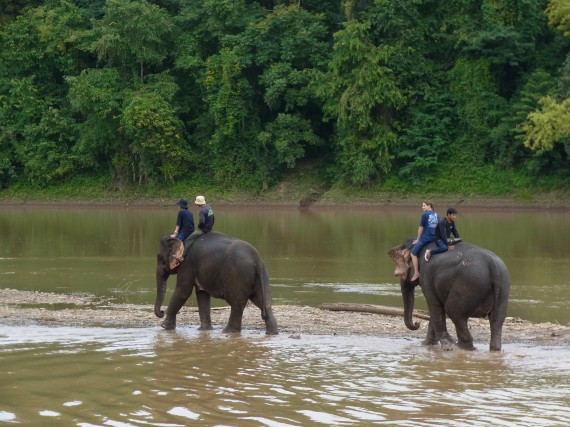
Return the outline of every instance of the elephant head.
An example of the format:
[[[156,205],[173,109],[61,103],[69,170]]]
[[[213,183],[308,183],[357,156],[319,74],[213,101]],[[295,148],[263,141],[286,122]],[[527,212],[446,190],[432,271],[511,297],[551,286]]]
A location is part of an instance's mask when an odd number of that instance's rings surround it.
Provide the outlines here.
[[[407,281],[411,278],[413,271],[412,261],[411,254],[411,250],[413,246],[412,239],[408,239],[405,243],[392,248],[388,252],[388,254],[396,264],[396,267],[394,271],[394,275],[400,277],[401,280]]]
[[[408,239],[405,243],[392,248],[388,252],[388,254],[396,264],[394,275],[400,277],[401,290],[404,304],[404,321],[407,327],[411,330],[417,330],[420,326],[419,322],[414,323],[412,317],[414,306],[415,297],[414,292],[417,281],[413,284],[410,280],[413,274],[413,269],[411,255],[412,243],[413,239]]]
[[[171,273],[173,274],[183,258],[184,246],[183,242],[166,234],[160,241],[160,246],[157,255],[156,280],[157,284],[157,292],[154,310],[156,316],[160,318],[164,317],[164,313],[161,309],[167,287],[167,280]]]

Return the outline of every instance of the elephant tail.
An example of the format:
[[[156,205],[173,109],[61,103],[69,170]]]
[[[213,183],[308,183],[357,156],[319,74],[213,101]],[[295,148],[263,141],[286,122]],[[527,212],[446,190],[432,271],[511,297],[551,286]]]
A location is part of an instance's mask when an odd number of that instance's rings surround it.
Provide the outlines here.
[[[493,308],[489,314],[489,319],[491,332],[490,347],[490,351],[500,351],[502,347],[502,329],[505,318],[506,319],[509,295],[510,291],[510,278],[508,270],[502,260],[496,257],[493,266],[493,270],[492,285],[494,289],[494,303]]]
[[[493,283],[492,283],[494,290],[494,310],[495,318],[505,320],[510,290],[510,277],[508,269],[502,260],[497,257],[493,265]]]
[[[270,295],[268,295],[269,291],[269,276],[264,264],[260,261],[256,266],[258,282],[258,286],[261,293],[261,299],[262,303],[261,310],[261,316],[263,320],[268,320],[267,307],[267,300],[271,301]]]

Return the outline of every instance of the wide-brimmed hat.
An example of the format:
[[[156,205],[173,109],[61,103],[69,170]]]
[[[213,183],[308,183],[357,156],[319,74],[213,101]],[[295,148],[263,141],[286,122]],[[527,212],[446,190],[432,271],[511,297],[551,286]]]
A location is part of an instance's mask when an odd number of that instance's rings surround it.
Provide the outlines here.
[[[205,205],[206,203],[204,196],[197,196],[195,202],[195,204],[200,205]]]
[[[188,201],[185,199],[181,199],[175,204],[183,208],[188,208]]]

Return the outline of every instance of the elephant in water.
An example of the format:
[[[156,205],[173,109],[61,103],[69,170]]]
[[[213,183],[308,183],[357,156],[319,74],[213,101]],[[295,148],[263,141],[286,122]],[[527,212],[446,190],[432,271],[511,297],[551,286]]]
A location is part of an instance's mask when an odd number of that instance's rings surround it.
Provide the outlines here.
[[[434,247],[433,243],[425,247],[419,255],[420,265],[420,273],[419,284],[425,297],[429,310],[430,318],[427,335],[424,344],[429,345],[454,343],[446,328],[446,315],[452,320],[456,329],[459,348],[474,350],[473,339],[468,327],[468,317],[483,317],[488,316],[491,330],[490,351],[500,351],[502,343],[502,328],[506,316],[510,287],[509,272],[503,261],[495,254],[488,250],[469,243],[462,242],[457,244],[454,250],[432,256],[427,263],[424,259],[425,250]],[[388,254],[396,264],[395,275],[399,276],[404,305],[404,320],[407,327],[412,330],[419,329],[419,323],[412,323],[412,313],[414,306],[414,290],[419,281],[410,282],[413,272],[411,257],[412,238],[389,250]]]
[[[182,241],[167,235],[161,238],[157,259],[156,277],[157,293],[154,309],[156,317],[162,318],[165,314],[161,309],[167,287],[167,280],[172,273],[177,275],[176,287],[166,310],[166,317],[161,326],[166,329],[174,329],[176,325],[176,316],[195,288],[199,312],[201,330],[212,330],[210,311],[210,297],[221,298],[227,301],[231,308],[229,320],[224,332],[241,332],[243,311],[250,299],[261,311],[261,316],[266,326],[266,334],[273,335],[278,333],[277,323],[272,311],[271,291],[268,273],[256,249],[245,241],[216,232],[209,232],[198,238],[182,259],[184,249]]]

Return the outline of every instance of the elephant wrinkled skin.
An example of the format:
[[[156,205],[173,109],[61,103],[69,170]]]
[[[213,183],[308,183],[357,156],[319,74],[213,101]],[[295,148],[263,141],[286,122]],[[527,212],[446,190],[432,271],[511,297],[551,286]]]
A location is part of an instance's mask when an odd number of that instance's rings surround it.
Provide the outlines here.
[[[420,274],[419,283],[429,308],[430,318],[427,335],[424,344],[429,345],[454,343],[446,328],[446,316],[452,320],[455,326],[458,340],[457,344],[461,349],[474,350],[472,335],[468,328],[468,317],[489,317],[491,333],[490,351],[500,351],[502,343],[502,328],[506,316],[510,286],[509,272],[503,261],[493,252],[469,243],[461,242],[453,250],[432,256],[428,262],[424,261],[425,250],[435,247],[433,243],[423,248],[418,257],[420,261]],[[393,248],[387,253],[396,263],[395,275],[399,276],[404,305],[404,320],[407,327],[412,330],[419,329],[419,323],[412,323],[412,313],[414,306],[414,290],[419,281],[410,282],[413,271],[411,259],[412,238]]]
[[[210,297],[225,299],[231,307],[229,321],[223,332],[241,332],[243,311],[250,299],[261,311],[261,316],[266,326],[266,334],[273,335],[278,333],[277,323],[272,311],[270,286],[268,273],[256,249],[245,241],[216,232],[210,232],[198,238],[179,264],[178,259],[182,256],[183,246],[181,241],[168,235],[161,237],[156,266],[157,293],[154,310],[157,317],[166,317],[162,324],[165,329],[174,329],[176,325],[176,316],[195,288],[199,313],[201,330],[212,330],[210,311]],[[161,309],[166,292],[167,280],[172,273],[177,276],[175,289],[165,314]]]

